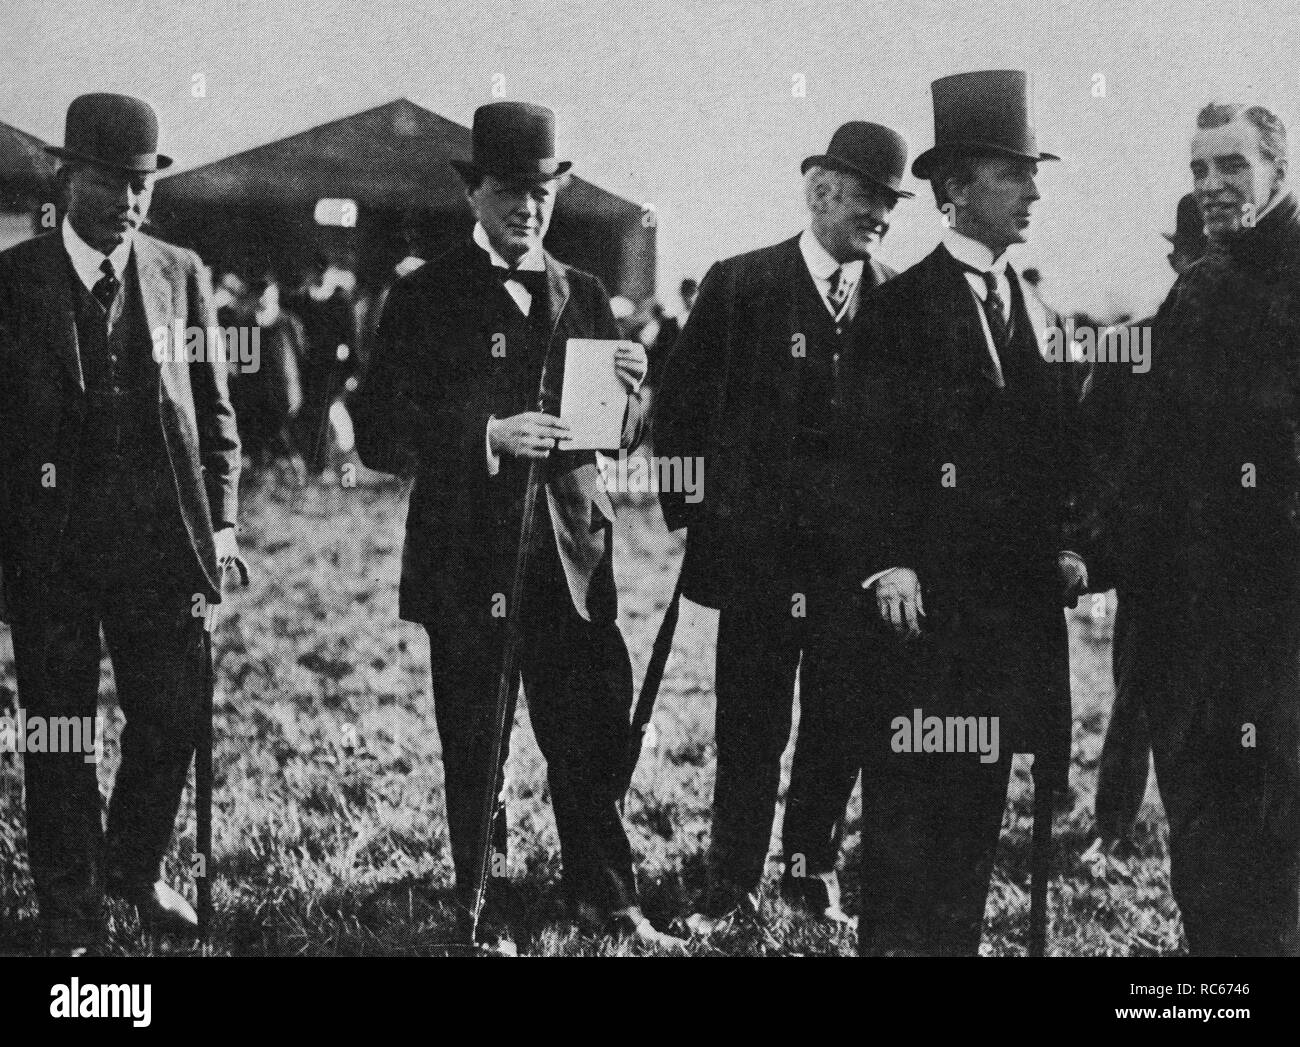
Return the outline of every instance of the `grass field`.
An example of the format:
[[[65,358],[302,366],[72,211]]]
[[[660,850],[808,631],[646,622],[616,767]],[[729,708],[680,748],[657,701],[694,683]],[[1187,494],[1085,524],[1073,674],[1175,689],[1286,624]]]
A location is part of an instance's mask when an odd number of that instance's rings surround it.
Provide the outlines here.
[[[396,592],[405,497],[397,483],[365,473],[355,489],[324,483],[294,490],[265,477],[245,490],[243,548],[255,575],[251,587],[233,598],[217,632],[219,688],[216,706],[215,953],[268,955],[422,955],[451,940],[450,857],[445,833],[438,739],[434,728],[423,631],[396,619]],[[1075,721],[1070,795],[1056,817],[1057,874],[1051,886],[1050,951],[1065,955],[1169,954],[1180,950],[1180,921],[1168,888],[1165,823],[1153,789],[1142,813],[1135,856],[1126,861],[1084,859],[1093,837],[1092,801],[1098,758],[1111,700],[1110,635],[1112,605],[1104,615],[1075,611],[1070,628]],[[701,886],[712,790],[713,646],[717,614],[686,604],[655,716],[657,748],[643,755],[625,810],[647,911],[662,923],[682,913]],[[628,939],[585,938],[558,920],[558,843],[546,793],[543,763],[521,707],[507,772],[511,872],[526,917],[521,953],[550,955],[619,955],[647,951]],[[617,558],[624,630],[639,680],[680,559],[680,547],[649,500],[625,496],[621,502]],[[981,949],[994,956],[1023,953],[1027,926],[1031,785],[1023,757],[1018,757]],[[0,955],[37,949],[36,911],[25,858],[20,757],[0,754]],[[762,928],[735,929],[689,947],[701,955],[855,954],[853,932],[831,933],[772,899]],[[167,953],[170,943],[142,935],[132,914],[115,903],[109,907],[111,951]],[[189,879],[193,809],[189,793],[166,875],[174,885]],[[841,871],[849,912],[856,912],[859,794],[855,794]],[[8,630],[0,626],[0,713],[15,705],[15,686]],[[107,791],[117,764],[114,729],[98,771]],[[107,661],[100,698],[109,723],[118,715]]]

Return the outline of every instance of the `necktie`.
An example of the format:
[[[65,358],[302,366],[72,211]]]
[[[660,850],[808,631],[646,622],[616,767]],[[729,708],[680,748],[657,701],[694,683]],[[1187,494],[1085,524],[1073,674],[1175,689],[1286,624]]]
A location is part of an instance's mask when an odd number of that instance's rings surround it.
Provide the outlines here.
[[[1011,331],[1008,322],[1006,307],[998,292],[996,276],[992,271],[985,271],[981,273],[987,291],[983,305],[999,355],[1002,355],[1006,347],[1010,345]]]
[[[103,309],[107,312],[110,308],[117,294],[120,284],[110,260],[106,257],[100,267],[102,275],[92,288],[92,294]]]
[[[853,284],[847,280],[843,279],[843,267],[837,267],[829,277],[829,286],[827,299],[837,320],[842,313],[845,305],[853,289]]]
[[[988,326],[998,360],[998,383],[1000,388],[1004,388],[1006,375],[1016,362],[1010,358],[1012,352],[1013,320],[1009,323],[1005,305],[998,291],[996,276],[993,271],[981,270],[963,263],[962,268],[966,271],[978,275],[985,284],[986,294],[981,304]]]
[[[522,285],[532,297],[536,297],[544,292],[546,284],[546,271],[536,270],[506,269],[494,265],[493,272],[503,284],[512,280]]]

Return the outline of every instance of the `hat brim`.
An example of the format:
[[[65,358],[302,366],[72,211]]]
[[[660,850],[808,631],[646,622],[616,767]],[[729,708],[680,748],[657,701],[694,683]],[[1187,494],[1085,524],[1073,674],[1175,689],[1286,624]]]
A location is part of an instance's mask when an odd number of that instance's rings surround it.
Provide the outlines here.
[[[894,186],[868,171],[843,159],[826,154],[807,157],[801,165],[801,173],[806,174],[809,168],[813,166],[850,173],[865,179],[875,186],[890,194],[896,199],[904,198],[908,199],[913,198],[915,194]]]
[[[560,161],[553,172],[545,172],[533,170],[504,170],[481,167],[471,162],[452,159],[448,161],[465,182],[478,180],[487,174],[505,180],[520,180],[540,183],[557,179],[566,174],[572,167],[572,161]]]
[[[911,172],[915,178],[928,180],[935,162],[942,158],[958,154],[971,153],[1004,155],[1036,162],[1049,161],[1059,161],[1061,157],[1045,152],[1034,154],[1011,149],[1005,146],[975,140],[954,142],[933,147],[917,156],[912,165]]]
[[[173,159],[163,154],[154,154],[152,165],[140,164],[136,165],[115,163],[102,158],[80,153],[55,146],[45,146],[46,152],[60,159],[78,161],[132,174],[151,174],[167,169],[173,164]]]

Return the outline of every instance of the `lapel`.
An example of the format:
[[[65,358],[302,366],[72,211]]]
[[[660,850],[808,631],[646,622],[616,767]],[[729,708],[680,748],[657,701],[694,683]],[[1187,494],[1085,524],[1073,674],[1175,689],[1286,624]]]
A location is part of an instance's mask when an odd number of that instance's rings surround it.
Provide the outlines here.
[[[45,238],[48,264],[40,266],[40,294],[48,321],[48,336],[56,356],[60,359],[79,392],[85,393],[84,373],[81,365],[77,335],[74,294],[80,293],[73,283],[78,279],[57,233]],[[147,237],[138,234],[128,264],[136,267],[136,284],[143,308],[148,333],[167,327],[172,311],[172,287],[165,269],[166,260]],[[150,354],[151,365],[156,375],[161,368]]]
[[[879,287],[891,278],[891,273],[878,261],[873,256],[866,267],[870,269],[872,280],[871,287],[861,286],[859,293],[859,311],[861,311],[861,296]]]
[[[974,375],[998,389],[998,376],[989,353],[979,307],[961,266],[941,243],[927,260],[933,267],[932,283],[936,292],[929,299],[941,313],[940,328],[945,336],[944,341],[955,358],[950,361],[956,373]]]
[[[544,258],[550,295],[551,323],[547,343],[546,364],[549,364],[561,321],[570,297],[570,286],[562,268],[550,254],[544,251]]]
[[[58,232],[46,236],[42,242],[46,256],[42,264],[33,268],[32,272],[37,278],[37,295],[41,303],[47,326],[46,342],[60,361],[77,389],[84,394],[85,388],[78,347],[73,281],[78,279]]]
[[[1029,319],[1035,346],[1041,358],[1044,354],[1044,348],[1047,344],[1047,332],[1054,324],[1046,308],[1036,294],[1029,290],[1012,267],[1008,266],[1007,270],[1009,280],[1014,280]]]
[[[785,286],[789,286],[793,292],[791,297],[797,308],[800,298],[817,326],[821,328],[821,336],[834,338],[835,321],[798,247],[798,237],[792,243],[793,249],[786,261],[788,267]]]
[[[151,338],[154,331],[169,328],[169,322],[175,313],[170,275],[166,270],[167,260],[151,241],[141,235],[137,235],[131,262],[136,268],[136,283],[143,309],[147,332]],[[152,388],[158,389],[160,381],[165,386],[175,379],[175,370],[186,365],[172,361],[165,367],[155,360],[154,355],[150,352],[149,361]]]

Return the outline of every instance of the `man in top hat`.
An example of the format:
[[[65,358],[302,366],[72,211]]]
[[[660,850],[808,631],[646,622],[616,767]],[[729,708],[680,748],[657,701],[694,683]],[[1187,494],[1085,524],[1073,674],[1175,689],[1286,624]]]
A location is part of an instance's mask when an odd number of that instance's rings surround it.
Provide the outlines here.
[[[1083,560],[1069,551],[1064,534],[1078,454],[1068,423],[1081,389],[1073,365],[1048,361],[1047,327],[1055,321],[1007,262],[1006,250],[1026,239],[1039,162],[1056,158],[1039,150],[1029,120],[1027,76],[1023,72],[993,71],[948,76],[933,83],[936,144],[913,162],[913,175],[929,180],[945,222],[942,244],[867,300],[845,368],[859,435],[860,520],[845,516],[844,555],[854,561],[870,610],[898,636],[865,728],[862,921],[858,937],[863,954],[976,954],[1014,752],[1034,752],[1036,782],[1064,785],[1070,742],[1069,670],[1063,597],[1072,602],[1087,576]],[[935,737],[926,721],[962,717]]]
[[[782,753],[789,741],[796,674],[799,680],[800,720],[783,830],[786,871],[782,893],[791,904],[821,917],[844,921],[835,869],[841,822],[859,771],[860,753],[851,736],[855,712],[869,686],[855,660],[860,637],[843,642],[844,606],[858,583],[835,558],[830,536],[836,528],[845,452],[841,357],[854,337],[863,300],[895,273],[873,257],[897,200],[913,195],[899,188],[908,152],[901,135],[877,123],[850,122],[837,129],[826,152],[802,162],[809,223],[802,232],[781,243],[719,262],[709,269],[665,372],[653,422],[656,455],[699,459],[708,473],[702,500],[691,502],[682,492],[660,491],[667,527],[688,529],[680,590],[691,601],[719,609],[715,686],[717,770],[706,895],[688,922],[696,933],[708,933],[733,910],[755,912],[773,827]]]
[[[1300,212],[1289,180],[1286,130],[1280,118],[1261,105],[1209,104],[1198,114],[1190,146],[1190,174],[1210,249],[1178,278],[1152,324],[1152,362],[1124,416],[1124,450],[1103,544],[1132,611],[1125,685],[1142,704],[1169,831],[1171,886],[1182,916],[1189,951],[1196,955],[1296,955],[1300,950],[1300,573],[1300,460],[1297,361],[1300,357]]]
[[[571,165],[554,157],[554,113],[543,106],[501,101],[475,111],[472,162],[456,162],[476,223],[470,236],[394,284],[379,324],[370,373],[358,399],[355,421],[359,453],[368,467],[413,476],[400,590],[400,616],[424,626],[429,638],[435,714],[442,742],[448,821],[458,890],[467,915],[480,871],[481,811],[496,768],[491,767],[493,714],[511,586],[529,464],[545,462],[545,490],[538,504],[534,550],[523,608],[522,678],[531,723],[546,764],[562,852],[564,892],[574,919],[589,930],[616,928],[658,940],[638,906],[631,851],[618,811],[633,688],[629,656],[616,623],[617,597],[612,566],[614,508],[600,481],[594,452],[564,450],[565,423],[558,418],[568,339],[619,337],[606,292],[596,277],[558,262],[542,247],[560,181]],[[635,447],[641,430],[639,391],[647,366],[643,348],[619,348],[615,368],[629,396],[621,447]],[[503,879],[493,876],[481,937],[512,951]],[[493,825],[494,869],[507,853],[503,810]]]
[[[159,877],[194,747],[204,607],[220,600],[220,563],[234,557],[239,443],[219,353],[158,352],[162,333],[170,350],[176,328],[206,330],[213,323],[208,283],[197,256],[141,233],[157,172],[172,162],[158,152],[154,110],[138,99],[106,93],[78,97],[68,108],[63,147],[49,150],[60,159],[68,210],[57,232],[21,244],[0,255],[0,554],[14,645],[19,695],[27,717],[95,717],[103,627],[125,723],[121,738],[121,761],[103,832],[96,766],[80,752],[25,753],[28,853],[48,947],[55,952],[93,951],[101,934],[101,901],[105,890],[135,903],[144,923],[182,932],[196,924],[191,906]]]

